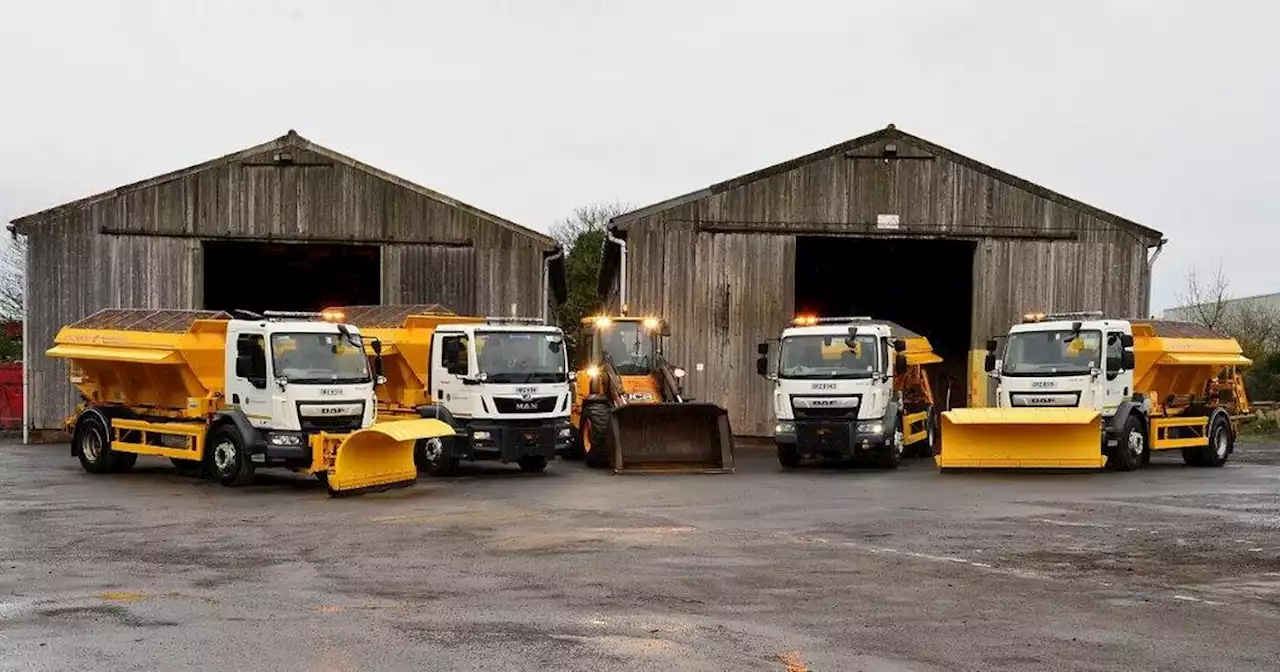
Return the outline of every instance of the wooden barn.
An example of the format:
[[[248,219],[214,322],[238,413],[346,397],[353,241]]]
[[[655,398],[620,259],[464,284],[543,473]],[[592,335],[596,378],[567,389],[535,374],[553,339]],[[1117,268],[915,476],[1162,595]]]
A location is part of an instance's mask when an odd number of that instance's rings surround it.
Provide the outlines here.
[[[330,305],[437,303],[468,314],[544,316],[550,303],[564,301],[565,283],[561,249],[549,237],[320,146],[291,131],[283,137],[223,157],[17,219],[11,230],[26,237],[26,429],[56,429],[77,401],[64,363],[42,356],[60,327],[106,307],[314,310]]]
[[[669,358],[689,370],[688,387],[693,397],[726,405],[736,435],[769,436],[772,431],[770,385],[755,374],[756,344],[778,336],[795,314],[864,315],[893,320],[928,337],[946,362],[936,369],[935,388],[941,401],[957,407],[988,394],[981,366],[984,342],[1033,310],[1102,310],[1117,316],[1147,315],[1152,264],[1164,241],[1160,232],[1034,184],[890,126],[883,130],[613,218],[600,279],[600,293],[614,309],[625,303],[631,314],[662,314],[670,320]]]

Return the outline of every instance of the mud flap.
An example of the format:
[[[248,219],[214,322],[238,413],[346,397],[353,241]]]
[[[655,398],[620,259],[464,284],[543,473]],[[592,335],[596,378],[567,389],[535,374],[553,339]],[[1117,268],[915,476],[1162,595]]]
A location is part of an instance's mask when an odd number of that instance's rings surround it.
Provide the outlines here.
[[[331,495],[338,496],[414,485],[418,473],[414,458],[415,442],[420,439],[454,436],[455,432],[447,423],[433,419],[412,419],[379,423],[348,435],[337,448],[333,460],[333,464],[326,477],[326,483]]]
[[[613,409],[610,422],[612,462],[615,473],[730,473],[734,472],[733,440],[726,409],[707,403],[653,403],[628,405]]]
[[[941,449],[934,459],[938,467],[945,469],[981,468],[1049,468],[1053,469],[1100,468],[1107,464],[1102,449],[1101,418],[1098,410],[1075,408],[969,408],[952,410],[941,413]]]

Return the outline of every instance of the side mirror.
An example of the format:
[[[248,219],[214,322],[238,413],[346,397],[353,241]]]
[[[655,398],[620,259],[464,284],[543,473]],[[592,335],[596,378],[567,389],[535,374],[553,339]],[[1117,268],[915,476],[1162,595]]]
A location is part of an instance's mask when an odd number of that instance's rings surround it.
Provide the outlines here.
[[[670,325],[666,319],[662,319],[660,322],[659,335],[663,337],[667,337],[671,335]]]
[[[1132,334],[1122,333],[1120,336],[1120,343],[1123,348],[1132,348],[1135,342]]]
[[[1128,371],[1135,369],[1135,354],[1130,350],[1122,350],[1120,357],[1120,369]]]
[[[984,359],[984,368],[985,372],[990,373],[996,369],[996,358],[994,352],[989,349]]]
[[[376,385],[385,385],[388,379],[383,375],[376,375],[374,381]]]
[[[756,368],[758,375],[763,376],[768,376],[768,361],[766,357],[762,356],[757,359]]]
[[[757,349],[757,353],[762,356],[768,355],[769,349],[769,344],[763,342],[758,344]]]
[[[895,358],[895,371],[902,372],[908,368],[908,364],[906,356],[900,351]]]
[[[378,352],[375,356],[373,364],[374,376],[385,381],[384,368],[384,362],[380,352]],[[377,347],[378,341],[375,341],[375,353],[382,348]]]
[[[985,344],[985,348],[988,353],[993,353],[997,350],[998,344],[995,339],[988,339]]]
[[[906,343],[904,339],[894,339],[894,350],[899,353],[905,352],[906,348]]]
[[[371,346],[373,351],[377,356],[381,356],[382,352],[382,342],[378,339],[374,338],[371,342]]]

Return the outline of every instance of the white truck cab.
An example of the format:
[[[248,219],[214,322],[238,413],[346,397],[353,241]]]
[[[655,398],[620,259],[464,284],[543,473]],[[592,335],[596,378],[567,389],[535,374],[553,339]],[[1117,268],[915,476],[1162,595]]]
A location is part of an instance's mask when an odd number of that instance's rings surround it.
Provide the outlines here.
[[[896,467],[904,449],[899,395],[894,391],[894,370],[906,367],[901,358],[894,355],[905,347],[888,323],[878,322],[868,317],[818,318],[801,316],[781,333],[772,369],[769,360],[769,343],[761,344],[757,371],[774,382],[772,401],[776,419],[775,436],[780,461],[784,467],[793,467],[804,457],[850,458],[860,454],[873,454],[882,466]]]
[[[374,386],[380,371],[370,371],[358,327],[323,320],[315,313],[268,312],[260,319],[231,319],[227,325],[225,404],[238,411],[258,435],[247,437],[254,463],[289,466],[306,466],[312,462],[307,436],[316,432],[345,433],[372,426],[377,408]]]
[[[430,393],[436,409],[444,409],[458,436],[454,439],[430,444],[421,460],[429,471],[443,475],[455,469],[460,460],[495,460],[518,463],[525,471],[540,471],[561,451],[567,450],[573,437],[569,419],[572,402],[564,332],[539,320],[518,318],[486,318],[485,322],[442,324],[433,333],[430,351]]]
[[[1090,408],[1098,410],[1104,419],[1114,416],[1118,407],[1132,397],[1134,387],[1133,334],[1131,323],[1125,320],[1103,319],[1102,313],[1028,314],[1008,331],[1001,358],[996,358],[997,342],[987,342],[986,371],[997,381],[996,406],[1012,408]]]

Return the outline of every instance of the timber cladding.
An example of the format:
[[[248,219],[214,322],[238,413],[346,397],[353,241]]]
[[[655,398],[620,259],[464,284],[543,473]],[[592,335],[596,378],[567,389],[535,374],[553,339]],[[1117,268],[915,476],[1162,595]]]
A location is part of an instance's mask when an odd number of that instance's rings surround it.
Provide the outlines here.
[[[56,429],[79,400],[67,380],[66,364],[42,356],[59,328],[104,308],[204,308],[204,241],[253,241],[277,243],[331,243],[373,245],[381,248],[381,303],[441,303],[460,313],[507,316],[514,305],[522,315],[540,316],[544,295],[563,296],[563,279],[544,277],[549,265],[562,275],[562,265],[549,263],[559,248],[551,238],[323,147],[290,132],[283,137],[226,156],[15,220],[13,230],[28,237],[27,353],[29,428]]]
[[[689,369],[688,390],[693,397],[726,405],[736,435],[772,435],[772,384],[755,374],[756,343],[777,337],[795,311],[797,239],[803,235],[848,238],[973,240],[971,350],[981,349],[985,339],[1003,332],[1024,313],[1036,310],[1097,309],[1119,316],[1146,314],[1150,285],[1149,251],[1163,242],[1161,233],[1023,180],[891,127],[884,130],[614,218],[610,228],[627,243],[627,299],[631,314],[661,313],[670,319],[669,359]],[[621,265],[617,246],[607,244],[600,285],[601,294],[617,308]],[[900,272],[912,273],[911,259],[903,259]],[[901,297],[905,301],[927,301],[927,297]],[[893,291],[891,283],[875,291]]]

